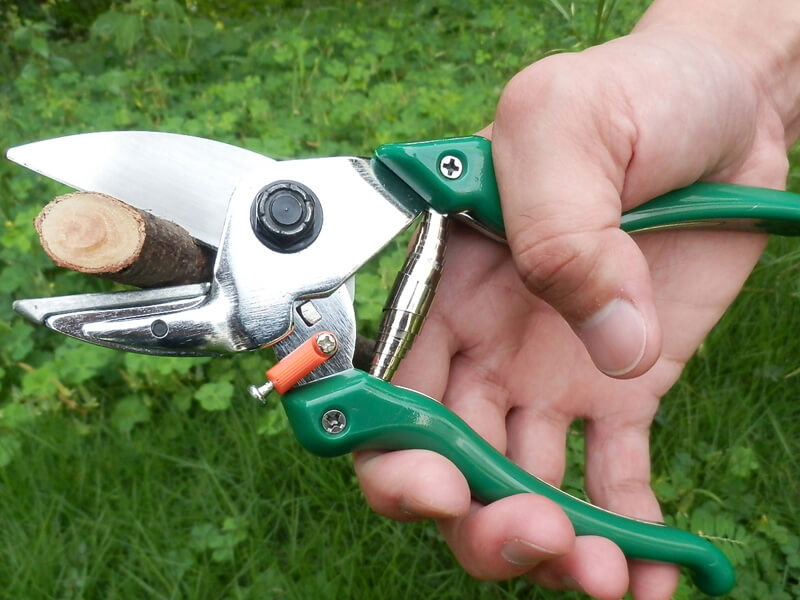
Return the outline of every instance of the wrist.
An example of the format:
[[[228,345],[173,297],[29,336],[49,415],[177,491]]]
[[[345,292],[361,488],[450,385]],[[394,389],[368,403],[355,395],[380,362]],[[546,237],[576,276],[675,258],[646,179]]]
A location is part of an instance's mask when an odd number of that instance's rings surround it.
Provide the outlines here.
[[[656,0],[634,29],[635,33],[653,30],[671,30],[703,39],[712,43],[723,52],[734,58],[742,65],[753,84],[780,118],[784,127],[787,148],[800,136],[800,4],[795,0],[762,0],[757,3],[747,0],[705,0],[701,3],[691,0]]]

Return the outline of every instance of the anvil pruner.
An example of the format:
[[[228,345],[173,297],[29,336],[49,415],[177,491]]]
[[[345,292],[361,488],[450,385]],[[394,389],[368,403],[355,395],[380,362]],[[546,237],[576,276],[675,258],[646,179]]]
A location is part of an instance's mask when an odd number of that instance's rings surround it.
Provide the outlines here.
[[[474,137],[380,146],[371,159],[342,157],[279,161],[220,142],[181,135],[145,132],[103,132],[69,136],[20,146],[7,151],[9,159],[79,190],[100,192],[183,226],[199,241],[217,251],[213,276],[210,282],[157,289],[24,300],[15,303],[16,310],[35,322],[87,342],[141,353],[167,355],[214,355],[274,347],[279,362],[267,373],[268,383],[250,389],[259,398],[276,388],[298,441],[308,450],[322,456],[334,456],[360,449],[427,449],[444,455],[464,473],[476,499],[487,503],[516,493],[538,493],[560,504],[579,535],[599,535],[614,541],[629,558],[676,563],[689,568],[698,587],[709,594],[724,594],[734,585],[734,573],[723,553],[703,538],[661,524],[635,520],[595,507],[535,478],[494,449],[445,406],[417,392],[391,385],[390,379],[421,326],[439,278],[450,218],[460,219],[503,242],[504,228],[488,140]],[[792,235],[800,234],[800,197],[782,192],[721,184],[699,183],[657,198],[623,215],[620,227],[629,232],[678,227],[755,230]],[[390,294],[369,373],[353,367],[356,332],[353,273],[401,232],[418,220],[419,228],[405,264]]]

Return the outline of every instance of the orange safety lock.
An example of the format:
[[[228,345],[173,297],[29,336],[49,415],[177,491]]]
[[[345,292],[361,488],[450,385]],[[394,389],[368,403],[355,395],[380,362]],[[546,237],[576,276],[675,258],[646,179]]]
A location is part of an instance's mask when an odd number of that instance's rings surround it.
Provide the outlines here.
[[[333,333],[328,331],[324,331],[315,335],[307,340],[266,372],[267,379],[273,384],[275,391],[281,394],[285,393],[315,369],[334,355],[338,348],[338,343]]]

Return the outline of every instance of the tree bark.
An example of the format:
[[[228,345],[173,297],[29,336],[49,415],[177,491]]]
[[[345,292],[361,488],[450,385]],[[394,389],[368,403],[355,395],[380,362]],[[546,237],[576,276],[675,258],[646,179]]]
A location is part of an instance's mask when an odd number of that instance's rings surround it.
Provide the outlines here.
[[[127,205],[112,197],[94,192],[77,192],[56,198],[41,211],[34,223],[43,248],[58,266],[139,287],[153,287],[210,281],[213,269],[214,251],[201,245],[184,229],[178,225]]]

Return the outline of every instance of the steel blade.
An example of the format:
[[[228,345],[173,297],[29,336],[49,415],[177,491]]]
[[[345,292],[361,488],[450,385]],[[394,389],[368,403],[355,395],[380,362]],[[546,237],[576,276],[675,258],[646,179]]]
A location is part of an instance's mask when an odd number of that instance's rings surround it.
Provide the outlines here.
[[[175,301],[207,294],[211,285],[207,283],[160,288],[110,293],[94,293],[18,300],[13,303],[14,310],[31,321],[38,324],[45,324],[48,317],[60,314],[94,310],[125,308],[164,302]]]
[[[231,145],[203,138],[169,133],[133,131],[80,134],[45,140],[11,148],[6,154],[9,159],[34,171],[81,191],[101,192],[183,226],[197,239],[215,248],[219,245],[229,198],[237,182],[250,172],[275,162],[268,157]]]

